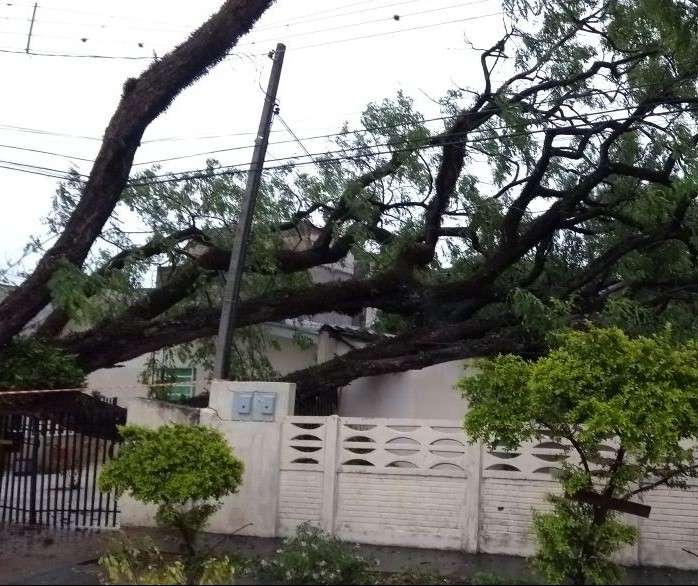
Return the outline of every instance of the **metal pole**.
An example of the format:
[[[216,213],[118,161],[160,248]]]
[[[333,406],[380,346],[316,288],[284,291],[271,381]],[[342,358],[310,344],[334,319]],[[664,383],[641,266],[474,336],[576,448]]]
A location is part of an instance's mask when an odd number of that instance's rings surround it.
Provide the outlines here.
[[[29,520],[30,525],[37,525],[37,494],[38,486],[37,482],[39,446],[40,444],[39,421],[38,417],[33,417],[31,425],[31,436],[32,438],[30,467],[30,505],[29,509],[30,513]]]
[[[241,207],[240,217],[234,239],[223,299],[221,317],[216,345],[216,352],[213,375],[215,379],[224,380],[229,377],[232,345],[234,336],[238,305],[246,252],[252,221],[256,198],[261,179],[280,77],[286,46],[279,42],[274,53],[273,64],[253,154],[247,182],[246,190]]]
[[[30,51],[30,47],[33,30],[37,10],[38,6],[38,3],[35,3],[33,9],[32,17],[30,23],[30,27],[29,29],[27,43],[25,51],[28,54]]]

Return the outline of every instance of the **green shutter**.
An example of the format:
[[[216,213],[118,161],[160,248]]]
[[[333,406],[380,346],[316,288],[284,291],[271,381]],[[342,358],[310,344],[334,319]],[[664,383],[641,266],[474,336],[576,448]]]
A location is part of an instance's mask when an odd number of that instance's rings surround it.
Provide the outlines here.
[[[170,399],[180,399],[193,397],[195,393],[196,368],[169,368],[166,372],[166,376],[174,381],[172,385],[168,390],[168,395]]]

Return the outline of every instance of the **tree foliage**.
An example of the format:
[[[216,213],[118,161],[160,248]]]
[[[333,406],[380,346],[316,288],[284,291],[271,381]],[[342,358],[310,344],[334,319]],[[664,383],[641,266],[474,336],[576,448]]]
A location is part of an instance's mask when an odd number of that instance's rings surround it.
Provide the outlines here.
[[[79,388],[85,385],[85,375],[75,364],[74,357],[67,355],[60,349],[32,338],[21,338],[14,341],[5,348],[0,365],[0,389],[20,389]]]
[[[117,498],[126,491],[136,500],[157,505],[156,518],[162,525],[179,529],[189,553],[193,556],[196,534],[203,528],[210,517],[220,506],[221,498],[236,491],[242,481],[244,466],[243,462],[234,457],[230,447],[221,432],[211,427],[171,424],[155,429],[132,425],[122,426],[121,433],[123,441],[117,458],[105,464],[99,478],[100,491],[115,491]]]
[[[203,560],[194,572],[180,560],[168,561],[150,539],[145,539],[140,544],[125,540],[112,546],[109,552],[99,559],[99,564],[104,570],[106,574],[105,584],[162,585],[185,585],[189,584],[208,585],[219,585],[233,584],[235,579],[235,567],[228,556],[212,557]]]
[[[283,378],[297,384],[300,404],[361,376],[400,371],[463,358],[511,353],[531,357],[546,352],[547,331],[590,321],[636,334],[655,332],[672,322],[676,335],[688,338],[695,334],[698,284],[696,226],[697,157],[698,5],[687,0],[504,0],[506,34],[481,53],[481,79],[450,90],[440,101],[441,116],[434,120],[417,111],[409,96],[403,94],[368,105],[357,129],[346,125],[311,166],[303,158],[266,170],[254,226],[239,318],[241,328],[327,312],[355,315],[369,307],[379,310],[381,329],[398,334]],[[100,158],[86,184],[73,174],[59,190],[48,226],[60,238],[21,287],[0,303],[0,343],[9,341],[53,298],[55,308],[34,335],[74,356],[85,373],[163,348],[209,338],[217,332],[223,272],[227,269],[244,176],[211,160],[205,169],[169,175],[155,169],[112,181],[102,197],[94,182],[104,178],[105,161]],[[335,283],[313,282],[308,273],[326,264],[356,260],[366,269],[352,279]],[[118,222],[122,214],[136,214],[151,233],[147,239],[132,238]],[[128,170],[136,143],[129,134],[129,153],[104,148],[112,166]],[[115,120],[132,109],[147,126],[140,106],[126,93]],[[158,266],[170,268],[155,288],[147,287],[149,277]],[[65,326],[70,318],[84,321],[81,331],[69,333]],[[207,51],[188,42],[176,55]],[[98,200],[100,214],[85,213]],[[141,80],[156,83],[150,69]]]
[[[610,557],[621,545],[634,543],[637,532],[617,519],[606,498],[627,499],[658,486],[684,487],[686,478],[698,476],[694,444],[698,436],[698,343],[692,340],[677,346],[670,329],[654,335],[629,338],[619,328],[582,330],[559,334],[556,345],[546,357],[531,362],[509,355],[478,363],[480,374],[464,378],[458,383],[471,407],[465,417],[465,431],[473,438],[508,449],[516,449],[524,442],[545,438],[562,444],[568,457],[558,475],[564,494],[552,497],[554,513],[534,515],[534,526],[539,545],[538,562],[545,575],[558,584],[569,578],[577,583],[603,584],[618,580],[619,574]],[[603,499],[597,504],[584,504],[573,499],[581,491],[593,492]]]

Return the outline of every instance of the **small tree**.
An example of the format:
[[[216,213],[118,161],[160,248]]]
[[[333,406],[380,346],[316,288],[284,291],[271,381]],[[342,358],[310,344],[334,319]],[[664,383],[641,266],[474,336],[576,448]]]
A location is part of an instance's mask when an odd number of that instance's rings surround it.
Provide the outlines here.
[[[118,496],[127,491],[137,500],[158,505],[156,519],[161,525],[176,528],[181,533],[188,556],[193,559],[196,552],[195,546],[197,533],[203,528],[210,517],[221,506],[220,499],[225,495],[235,493],[242,480],[244,464],[232,455],[232,451],[224,437],[219,431],[209,427],[172,424],[155,429],[132,425],[125,426],[120,429],[123,440],[118,456],[104,466],[99,482],[101,490],[114,490]]]
[[[695,440],[698,429],[698,343],[692,341],[680,347],[672,344],[670,330],[654,336],[629,339],[621,330],[592,328],[586,331],[568,332],[557,336],[557,346],[546,356],[532,363],[510,355],[479,363],[480,375],[461,379],[458,385],[471,405],[465,419],[465,430],[473,439],[515,450],[523,442],[547,436],[565,445],[567,453],[576,452],[577,458],[565,461],[559,474],[563,496],[550,496],[554,511],[548,514],[534,513],[534,531],[538,542],[537,567],[554,583],[570,580],[576,584],[604,584],[620,580],[620,569],[610,558],[622,545],[636,542],[636,529],[618,520],[618,513],[611,508],[610,498],[627,499],[661,485],[683,487],[687,478],[696,476],[694,449],[685,448],[686,440]],[[592,492],[595,505],[578,501],[579,491]],[[612,453],[601,449],[608,441],[616,445]]]

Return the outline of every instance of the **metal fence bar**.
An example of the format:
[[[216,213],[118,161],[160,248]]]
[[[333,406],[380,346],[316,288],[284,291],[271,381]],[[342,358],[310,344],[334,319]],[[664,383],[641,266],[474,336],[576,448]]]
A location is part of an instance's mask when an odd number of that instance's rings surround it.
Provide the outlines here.
[[[72,417],[72,423],[73,435],[72,456],[68,467],[67,465],[65,474],[68,479],[69,483],[68,514],[68,525],[73,524],[73,493],[75,488],[79,489],[80,488],[75,486],[75,468],[80,464],[77,460],[77,447],[78,443],[82,438],[82,434],[78,432],[78,428],[76,424],[76,418]],[[66,424],[70,423],[70,415],[66,419]]]
[[[39,444],[40,440],[39,431],[39,427],[40,423],[38,418],[31,418],[31,428],[30,432],[31,442],[31,453],[29,465],[30,469],[29,497],[30,501],[29,518],[29,522],[32,526],[37,524],[37,496],[38,488],[37,484],[38,476],[38,466]]]
[[[91,500],[90,513],[90,526],[95,524],[94,520],[95,508],[96,495],[97,487],[98,475],[99,447],[99,439],[96,439],[96,447],[94,461],[93,465],[92,482]]]
[[[64,424],[62,417],[59,421],[59,443],[57,463],[58,474],[62,477],[61,500],[60,510],[58,507],[56,513],[60,513],[60,526],[63,527],[65,522],[64,511],[65,513],[65,503],[67,484],[67,476],[65,472],[65,465],[67,453],[68,431]],[[63,441],[65,433],[65,443]]]
[[[26,504],[26,477],[21,474],[22,470],[22,463],[24,452],[26,445],[22,442],[19,449],[15,454],[14,471],[14,476],[18,479],[17,486],[17,490],[15,494],[16,501],[17,521],[24,523],[26,522],[26,516],[25,512]],[[20,416],[18,427],[18,433],[22,438],[26,432],[25,425],[25,418]]]
[[[4,479],[4,489],[3,493],[5,497],[2,501],[2,521],[4,524],[7,520],[7,513],[11,510],[6,501],[6,497],[9,491],[14,443],[11,433],[10,418],[3,415],[0,427],[3,431],[2,436],[13,443],[3,448],[3,459],[1,471],[4,478],[0,479],[0,488],[2,488],[2,480]]]
[[[88,499],[89,478],[92,450],[93,428],[87,436],[87,448],[86,463],[84,467],[84,490],[81,486],[81,492],[83,495],[83,502],[82,509],[83,525],[87,525]],[[81,485],[83,482],[82,469],[81,471]],[[85,441],[83,437],[83,442]]]
[[[39,507],[40,511],[39,520],[39,524],[48,524],[49,515],[47,510],[44,510],[44,499],[46,492],[46,467],[47,459],[46,454],[48,431],[48,421],[45,419],[39,421],[39,440],[41,444],[40,468],[41,472],[40,476],[39,497]],[[44,522],[44,513],[46,513],[46,519]]]
[[[118,524],[119,503],[111,493],[103,493],[97,489],[100,468],[114,455],[119,443],[113,432],[117,424],[125,423],[125,413],[115,409],[90,413],[56,413],[41,415],[36,413],[0,412],[0,438],[12,444],[5,446],[0,457],[0,517],[1,522],[53,525],[109,526]],[[115,400],[104,400],[107,405],[116,406]]]
[[[51,454],[49,463],[51,474],[49,478],[53,480],[53,485],[54,505],[51,511],[52,515],[52,524],[55,528],[58,523],[58,516],[56,512],[58,508],[59,477],[57,461],[60,454],[59,448],[56,444],[55,438],[59,429],[57,421],[55,419],[50,422],[51,428]],[[47,498],[50,504],[50,492],[47,496]]]
[[[102,520],[103,506],[103,502],[104,494],[99,490],[99,502],[97,514],[98,518],[98,522],[97,524],[101,526]],[[103,444],[101,457],[102,461],[101,464],[103,465],[107,462],[107,457],[106,440]],[[109,522],[108,521],[108,511],[105,516],[105,521]],[[107,505],[108,503],[109,493],[107,493]]]

